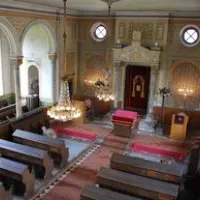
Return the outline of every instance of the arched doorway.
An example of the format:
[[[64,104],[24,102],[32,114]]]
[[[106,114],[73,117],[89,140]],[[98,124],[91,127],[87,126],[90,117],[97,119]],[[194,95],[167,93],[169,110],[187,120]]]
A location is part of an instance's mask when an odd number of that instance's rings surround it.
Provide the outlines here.
[[[126,68],[125,90],[124,97],[124,108],[128,110],[133,110],[145,113],[147,112],[148,103],[149,95],[150,72],[150,67],[140,66],[136,66],[128,65]]]
[[[37,73],[38,80],[38,90],[40,101],[44,104],[52,103],[54,97],[53,90],[55,77],[56,75],[52,65],[52,61],[49,59],[49,55],[55,54],[55,38],[53,35],[52,29],[50,27],[45,21],[35,20],[28,25],[25,30],[22,37],[22,43],[21,41],[23,55],[24,57],[23,64],[21,67],[21,93],[22,97],[26,97],[30,94],[29,74],[32,73]],[[37,72],[36,71],[37,68]]]
[[[36,66],[32,65],[31,65],[28,70],[28,79],[29,91],[29,95],[35,95],[39,96],[39,72]]]

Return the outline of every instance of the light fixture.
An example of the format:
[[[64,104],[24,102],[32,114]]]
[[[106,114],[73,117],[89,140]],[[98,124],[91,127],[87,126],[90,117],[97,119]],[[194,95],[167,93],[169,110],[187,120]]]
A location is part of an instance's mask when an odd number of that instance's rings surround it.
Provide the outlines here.
[[[68,121],[72,120],[81,116],[81,114],[80,109],[76,108],[72,103],[70,97],[69,90],[68,77],[74,74],[71,74],[66,76],[61,79],[61,83],[60,98],[58,104],[53,106],[48,109],[47,114],[48,115],[52,118],[56,120],[64,121]],[[64,41],[64,45],[63,64],[64,68],[66,68],[66,1],[68,0],[63,0],[64,2],[64,32],[63,37]]]
[[[194,92],[194,90],[189,88],[179,88],[178,91],[182,96],[183,94],[184,100],[184,105],[183,106],[186,111],[187,103],[187,98],[188,96],[192,96]]]
[[[106,3],[107,3],[108,7],[108,13],[110,16],[111,6],[112,4],[121,0],[100,0],[102,1]]]
[[[106,62],[106,66],[107,68],[105,70],[106,75],[105,80],[103,80],[99,79],[99,80],[95,82],[96,92],[95,90],[95,95],[100,101],[104,101],[106,102],[114,100],[115,96],[113,93],[111,85],[109,83],[110,71],[108,67],[109,63],[109,55],[107,50]]]

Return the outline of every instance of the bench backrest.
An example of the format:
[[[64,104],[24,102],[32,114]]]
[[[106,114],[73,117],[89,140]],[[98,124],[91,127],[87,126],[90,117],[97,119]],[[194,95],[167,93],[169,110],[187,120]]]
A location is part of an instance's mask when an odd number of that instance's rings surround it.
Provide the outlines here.
[[[19,118],[11,120],[11,125],[14,132],[17,129],[19,129],[36,133],[42,134],[42,132],[41,127],[44,126],[49,127],[49,123],[48,119],[45,114],[44,112],[44,108],[42,107],[39,108],[34,110],[33,110],[24,114]]]
[[[110,162],[110,166],[111,168],[130,173],[136,174],[153,178],[169,182],[178,183],[180,183],[182,175],[183,175],[185,169],[185,165],[168,165],[160,163],[144,160],[140,158],[132,157],[125,155],[114,153],[111,158]]]
[[[178,196],[179,186],[178,186],[174,184],[164,182],[153,179],[148,178],[123,172],[120,171],[102,167],[99,171],[97,175],[97,183],[101,186],[110,188],[122,192],[126,192],[132,195],[134,195],[152,199],[155,200],[164,199],[175,200]]]
[[[13,172],[17,174],[22,175],[24,172],[28,167],[27,165],[14,161],[7,159],[1,157],[0,160],[0,171],[4,171],[3,170],[10,172]]]
[[[0,139],[0,153],[2,153],[4,155],[11,154],[9,153],[21,155],[34,158],[41,160],[43,160],[47,155],[48,154],[47,151],[46,151],[39,149],[31,147],[28,146],[15,143]]]
[[[141,200],[141,199],[127,195],[116,192],[103,188],[101,188],[89,185],[85,185],[81,193],[81,199],[88,200],[112,200]]]
[[[14,133],[13,132],[13,137],[15,138],[19,138],[25,140],[26,140],[37,143],[47,145],[54,147],[65,147],[65,145],[64,141],[56,139],[51,138],[47,136],[40,135],[25,131],[17,129],[16,129]]]

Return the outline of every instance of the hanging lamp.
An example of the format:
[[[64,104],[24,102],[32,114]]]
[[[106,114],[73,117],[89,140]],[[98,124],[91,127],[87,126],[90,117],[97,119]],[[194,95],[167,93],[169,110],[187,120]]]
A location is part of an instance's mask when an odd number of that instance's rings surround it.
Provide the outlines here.
[[[106,80],[98,80],[95,84],[96,89],[95,94],[95,95],[100,101],[104,101],[106,102],[114,100],[115,96],[113,92],[113,90],[109,82],[109,76],[110,78],[109,71],[109,53],[107,50],[106,61],[106,69],[104,70],[106,74],[105,79]]]
[[[61,79],[61,83],[60,96],[58,104],[49,108],[47,112],[47,115],[56,120],[63,121],[68,121],[72,120],[81,116],[81,111],[72,104],[70,97],[69,89],[68,76],[66,76]],[[64,68],[66,68],[66,36],[67,38],[66,31],[66,4],[67,0],[63,0],[64,4],[64,32],[63,37],[64,41],[64,45],[63,64]]]

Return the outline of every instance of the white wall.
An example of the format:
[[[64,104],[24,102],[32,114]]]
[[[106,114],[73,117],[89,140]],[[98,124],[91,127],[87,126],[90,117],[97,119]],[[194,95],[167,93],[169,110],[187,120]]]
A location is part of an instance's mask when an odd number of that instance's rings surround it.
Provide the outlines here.
[[[0,29],[0,36],[1,60],[1,66],[0,66],[2,70],[0,74],[1,75],[2,91],[3,94],[6,94],[14,91],[14,82],[13,80],[14,76],[12,67],[10,65],[10,59],[9,54],[10,56],[10,50],[9,43],[7,37],[2,29]]]
[[[32,65],[34,65],[38,67],[39,71],[39,83],[40,99],[43,101],[47,102],[51,102],[52,100],[52,72],[51,63],[48,57],[48,53],[50,48],[49,41],[47,35],[42,26],[38,25],[33,25],[27,33],[23,43],[23,52],[24,60],[23,64],[20,68],[21,80],[21,95],[23,96],[27,96],[28,94],[28,68]]]

